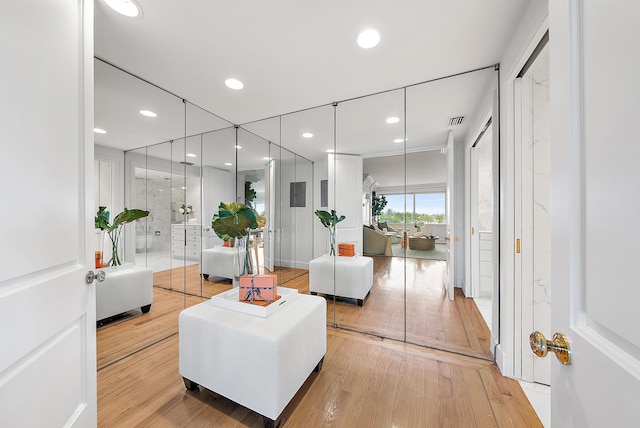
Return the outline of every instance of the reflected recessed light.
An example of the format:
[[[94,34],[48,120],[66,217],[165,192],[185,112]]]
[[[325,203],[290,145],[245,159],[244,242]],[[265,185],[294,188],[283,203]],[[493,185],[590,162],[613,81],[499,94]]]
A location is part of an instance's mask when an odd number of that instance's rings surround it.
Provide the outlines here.
[[[238,145],[235,145],[235,148],[238,149],[242,149],[242,146]]]
[[[192,153],[187,153],[186,156],[189,157],[194,158],[198,156]]]
[[[266,160],[271,160],[271,158],[269,157],[264,157],[261,159]]]
[[[107,132],[106,130],[99,128],[95,128],[93,129],[94,133],[101,134],[106,134]]]
[[[386,119],[386,123],[392,124],[395,123],[399,122],[400,119],[399,118],[394,116],[395,117],[390,117]]]
[[[334,149],[327,149],[326,152],[329,153],[334,153]]]
[[[363,31],[358,35],[357,42],[359,46],[366,49],[371,48],[375,46],[379,43],[380,39],[380,35],[378,31],[374,29],[368,29]]]
[[[243,83],[236,79],[230,78],[226,80],[225,81],[225,85],[230,88],[235,90],[239,90],[243,88]]]
[[[140,13],[140,9],[138,5],[134,1],[130,0],[104,0],[107,5],[117,12],[125,16],[130,17],[137,17]]]
[[[165,190],[163,189],[158,189],[159,192],[163,192]]]
[[[165,178],[165,176],[163,175],[159,175],[160,178]]]
[[[181,187],[182,190],[186,190],[187,188],[188,187],[183,187],[185,186]]]
[[[313,136],[313,134],[309,132],[306,132],[302,134],[302,137],[307,138],[312,138]]]
[[[232,166],[232,163],[226,162],[223,164],[227,166]]]
[[[396,138],[398,139],[394,139],[393,142],[396,143],[403,143],[405,140],[402,138]]]
[[[141,110],[138,112],[144,116],[149,117],[157,117],[157,114],[154,112],[147,110]]]

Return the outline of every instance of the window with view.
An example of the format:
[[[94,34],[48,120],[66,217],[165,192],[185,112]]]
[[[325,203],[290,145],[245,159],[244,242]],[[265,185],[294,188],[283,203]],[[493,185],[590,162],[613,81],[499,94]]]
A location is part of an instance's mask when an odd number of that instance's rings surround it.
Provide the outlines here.
[[[380,217],[379,221],[390,223],[425,223],[445,223],[445,193],[414,193],[416,194],[385,195],[387,202],[386,206]]]

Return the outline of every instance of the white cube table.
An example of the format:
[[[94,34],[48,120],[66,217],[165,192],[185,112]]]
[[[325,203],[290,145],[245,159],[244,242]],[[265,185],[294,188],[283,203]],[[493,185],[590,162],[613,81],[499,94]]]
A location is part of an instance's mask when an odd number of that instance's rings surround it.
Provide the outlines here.
[[[347,257],[339,256],[331,256],[326,254],[318,258],[311,260],[309,264],[309,287],[312,294],[320,293],[340,297],[356,299],[358,306],[363,306],[364,300],[369,293],[373,284],[373,258],[364,256]]]
[[[202,255],[201,272],[206,280],[210,276],[212,276],[233,279],[234,273],[234,260],[235,248],[231,247],[225,247],[221,245],[212,248],[203,250]]]
[[[314,369],[320,371],[326,349],[326,302],[323,298],[301,294],[283,304],[279,310],[265,318],[214,306],[209,300],[183,310],[179,317],[179,370],[184,379],[187,389],[194,390],[200,385],[262,415],[266,426],[276,425],[281,413]]]
[[[107,268],[99,269],[105,271],[105,281],[96,283],[96,319],[97,321],[135,309],[139,309],[144,313],[149,312],[153,299],[153,270],[149,268],[134,266],[123,266],[116,268]]]

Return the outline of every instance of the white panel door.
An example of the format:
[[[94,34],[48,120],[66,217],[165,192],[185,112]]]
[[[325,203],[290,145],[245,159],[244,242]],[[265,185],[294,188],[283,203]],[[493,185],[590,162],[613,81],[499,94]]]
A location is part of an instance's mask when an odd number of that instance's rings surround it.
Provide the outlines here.
[[[0,159],[0,187],[3,191],[0,220],[0,427],[88,427],[96,425],[95,286],[85,284],[85,275],[92,266],[93,194],[93,53],[92,48],[93,2],[19,0],[3,5],[0,15],[0,94],[0,125],[3,140]]]
[[[573,363],[563,367],[552,355],[551,384],[551,423],[555,427],[640,427],[640,294],[638,262],[640,251],[636,238],[640,200],[638,196],[640,148],[637,125],[640,108],[640,50],[636,48],[640,35],[640,2],[633,0],[610,2],[568,0],[549,2],[550,16],[551,139],[551,207],[552,255],[551,276],[553,287],[551,328],[568,335],[573,351]]]

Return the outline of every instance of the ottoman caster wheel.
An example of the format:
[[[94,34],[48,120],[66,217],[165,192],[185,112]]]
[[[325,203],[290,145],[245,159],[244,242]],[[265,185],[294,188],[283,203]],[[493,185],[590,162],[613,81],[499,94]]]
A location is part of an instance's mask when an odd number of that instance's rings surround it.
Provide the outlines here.
[[[278,418],[275,420],[273,420],[265,416],[263,416],[263,423],[265,428],[277,428],[281,426],[281,422],[282,422],[280,418]]]
[[[318,363],[314,369],[314,372],[319,373],[322,368],[324,360],[324,357],[322,357],[320,361]]]
[[[184,382],[185,386],[188,391],[194,391],[198,390],[198,384],[188,379],[183,377]]]
[[[202,275],[204,279],[204,280],[208,280],[209,276],[209,274],[202,274]]]
[[[147,305],[141,307],[141,312],[144,313],[148,313],[150,311],[151,305],[151,304]]]

